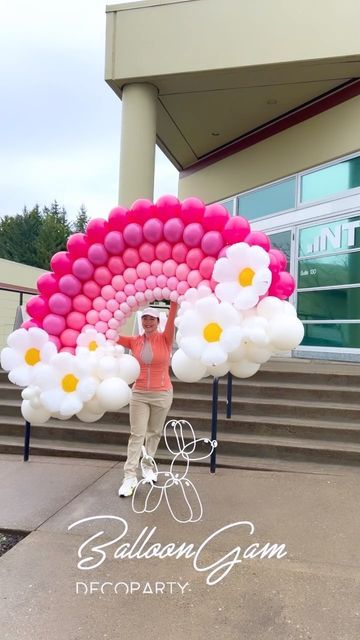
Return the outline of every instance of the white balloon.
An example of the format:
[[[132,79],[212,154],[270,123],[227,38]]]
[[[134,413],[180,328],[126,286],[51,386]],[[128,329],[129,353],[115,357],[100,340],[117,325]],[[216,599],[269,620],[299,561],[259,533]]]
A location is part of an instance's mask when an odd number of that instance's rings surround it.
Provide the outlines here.
[[[282,316],[278,316],[269,322],[269,333],[270,347],[274,350],[278,350],[285,351],[290,350],[298,346],[304,337],[304,328],[300,320],[296,317],[289,315]]]
[[[107,378],[100,383],[96,392],[96,396],[103,411],[116,411],[128,404],[131,397],[131,390],[124,380],[117,377]]]
[[[100,414],[104,412],[104,411],[96,395],[91,399],[85,403],[83,409],[90,413],[96,414]]]
[[[279,315],[283,313],[283,306],[281,300],[273,296],[267,296],[261,300],[257,306],[257,314],[271,320],[274,316]]]
[[[65,416],[61,414],[59,413],[61,412],[57,412],[52,414],[52,417],[56,418],[56,419],[64,421],[69,420],[69,416],[67,415]]]
[[[283,307],[283,314],[292,316],[297,317],[295,308],[292,304],[287,301],[283,301],[282,303]]]
[[[272,355],[271,350],[265,347],[260,347],[254,344],[250,343],[246,345],[245,350],[246,355],[245,358],[251,362],[259,364],[263,364],[269,360]]]
[[[109,355],[104,355],[106,356],[101,357],[97,365],[94,370],[96,375],[102,380],[107,378],[116,376],[118,373],[118,363],[117,359]]]
[[[180,380],[186,382],[197,382],[207,375],[207,367],[199,361],[190,359],[180,348],[173,354],[171,365],[175,376]]]
[[[132,355],[126,354],[122,355],[120,359],[118,359],[118,374],[127,384],[131,384],[139,377],[140,371],[140,366],[137,360]]]
[[[49,419],[51,415],[49,411],[48,411],[43,407],[33,408],[28,400],[23,400],[21,406],[21,412],[25,420],[33,424],[42,424],[46,423]]]
[[[91,423],[99,420],[103,417],[104,413],[96,414],[89,411],[85,408],[83,408],[80,412],[76,414],[79,420],[80,420],[87,423]]]
[[[260,369],[260,364],[243,359],[237,363],[233,363],[230,368],[230,372],[236,377],[242,378],[246,378],[250,377],[256,373]]]
[[[208,367],[207,370],[206,375],[210,375],[214,377],[221,377],[225,375],[229,372],[231,362],[226,362],[219,365],[213,365]]]

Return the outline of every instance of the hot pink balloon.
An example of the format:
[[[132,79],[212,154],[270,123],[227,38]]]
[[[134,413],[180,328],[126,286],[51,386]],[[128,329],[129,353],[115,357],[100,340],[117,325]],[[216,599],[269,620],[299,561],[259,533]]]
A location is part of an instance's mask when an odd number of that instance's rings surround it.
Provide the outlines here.
[[[176,272],[176,269],[178,265],[176,261],[172,259],[167,259],[163,264],[162,269],[164,274],[168,277],[174,276]]]
[[[50,262],[50,266],[53,272],[57,275],[64,275],[71,272],[72,268],[72,261],[70,257],[69,253],[65,252],[64,250],[53,255]]]
[[[190,268],[185,264],[182,264],[178,266],[176,270],[176,276],[179,281],[184,280],[186,280],[190,272]]]
[[[109,214],[108,219],[108,226],[109,230],[122,231],[127,223],[127,210],[120,206],[112,209]]]
[[[162,261],[163,262],[171,257],[172,248],[169,242],[165,241],[163,241],[158,244],[157,244],[155,248],[155,252],[156,258]]]
[[[42,275],[37,279],[37,288],[40,293],[47,297],[58,291],[58,280],[53,273],[46,273]]]
[[[166,240],[172,244],[174,244],[182,239],[184,228],[184,222],[179,218],[172,218],[167,221],[164,226],[164,236]]]
[[[167,283],[167,278],[164,274],[160,274],[160,275],[156,277],[157,286],[158,286],[161,288],[165,287]]]
[[[199,267],[200,263],[205,256],[204,255],[204,254],[200,248],[193,248],[191,249],[190,249],[186,257],[186,263],[189,267],[191,269],[196,269]]]
[[[163,269],[163,262],[160,260],[155,260],[151,263],[150,268],[151,274],[157,276],[161,274]]]
[[[266,234],[260,231],[252,231],[246,236],[245,241],[247,243],[251,246],[257,245],[264,249],[265,251],[269,251],[271,246],[270,240]]]
[[[218,231],[209,231],[202,237],[201,247],[204,253],[210,255],[217,256],[219,252],[223,246],[224,242],[221,233]]]
[[[88,258],[82,257],[84,258],[79,258],[74,261],[72,269],[74,275],[78,278],[83,281],[88,280],[92,277],[94,270],[94,265],[90,262]]]
[[[99,312],[106,307],[106,301],[100,296],[93,300],[93,308],[97,311]]]
[[[91,300],[100,295],[100,288],[98,284],[91,280],[88,280],[90,281],[84,283],[83,287],[83,291],[84,295],[88,297]]]
[[[38,322],[32,319],[24,322],[21,324],[21,328],[28,329],[42,326]]]
[[[224,228],[222,232],[223,237],[226,244],[233,244],[244,241],[244,240],[250,231],[250,225],[248,221],[244,218],[240,216],[236,216],[230,218],[226,223]]]
[[[137,247],[141,244],[143,240],[143,236],[142,227],[137,223],[130,223],[124,228],[123,235],[125,241],[129,246],[133,247]]]
[[[275,272],[284,271],[286,270],[287,263],[287,259],[285,255],[282,251],[275,248],[271,248],[269,252],[270,262],[270,269]]]
[[[151,273],[150,266],[148,263],[144,262],[140,262],[136,268],[137,274],[139,277],[140,278],[146,278]]]
[[[184,230],[183,235],[183,240],[185,244],[189,247],[195,247],[199,246],[202,238],[204,234],[204,230],[201,224],[197,222],[195,222],[187,225]]]
[[[74,259],[81,257],[86,257],[88,252],[89,244],[86,235],[83,233],[75,233],[70,236],[67,241],[67,249],[71,257]]]
[[[121,274],[123,273],[125,267],[122,258],[118,256],[112,256],[109,260],[107,265],[109,269],[114,275]]]
[[[79,312],[75,311],[74,311],[69,314],[68,315],[66,320],[67,322],[67,326],[72,329],[78,330],[80,331],[83,327],[86,321],[85,315]]]
[[[148,242],[144,242],[139,248],[139,255],[141,260],[145,262],[149,263],[155,259],[155,246]]]
[[[96,310],[92,309],[86,315],[86,320],[89,324],[94,325],[99,321],[99,314]]]
[[[94,274],[94,280],[101,286],[103,286],[110,283],[113,277],[111,272],[106,266],[96,267]]]
[[[80,332],[76,330],[69,328],[70,329],[65,329],[60,336],[60,339],[62,343],[65,347],[75,347],[77,338],[78,337]]]
[[[35,296],[30,298],[26,304],[26,310],[29,316],[37,320],[42,320],[49,312],[49,308],[48,301],[42,296]]]
[[[101,218],[97,218],[89,221],[86,228],[86,235],[88,240],[90,244],[97,243],[103,243],[105,237],[109,229],[108,223],[105,219]]]
[[[112,287],[117,291],[121,291],[124,289],[125,283],[124,277],[121,275],[117,275],[112,278]]]
[[[192,287],[197,287],[200,282],[202,278],[198,270],[191,270],[189,274],[188,273],[187,281],[191,288]]]
[[[268,295],[277,297],[283,300],[289,298],[292,294],[295,288],[295,282],[292,276],[286,271],[282,271],[277,274],[274,274],[271,285],[268,292]]]
[[[112,230],[105,237],[104,241],[104,245],[109,254],[121,254],[124,250],[125,246],[122,233],[119,231]]]
[[[156,214],[164,223],[171,218],[179,217],[181,210],[181,205],[179,201],[175,196],[171,195],[164,195],[159,198],[156,203]]]
[[[179,281],[175,276],[171,276],[168,280],[167,285],[170,290],[171,291],[172,291],[176,290],[179,283]]]
[[[203,217],[205,210],[205,206],[203,202],[199,199],[194,197],[190,197],[181,202],[181,217],[185,223],[185,224],[189,224],[193,222],[202,222]]]
[[[101,296],[104,300],[109,301],[113,299],[115,295],[116,292],[114,287],[112,285],[108,284],[104,286],[103,286],[101,290]]]
[[[106,308],[113,313],[119,308],[119,303],[114,299],[109,299],[106,304]]]
[[[143,228],[143,232],[145,240],[154,244],[155,244],[161,240],[163,235],[163,224],[160,220],[156,218],[152,218],[145,222]]]
[[[82,285],[79,279],[72,274],[66,274],[59,279],[59,290],[69,296],[73,297],[78,294],[79,294],[82,288]]]
[[[75,296],[73,300],[73,307],[75,311],[78,311],[82,313],[87,313],[91,308],[91,300],[85,295],[81,294],[76,296]]]
[[[199,271],[202,278],[206,279],[210,279],[212,275],[214,266],[216,260],[214,257],[208,256],[202,260],[199,267]]]
[[[213,230],[222,231],[229,220],[230,216],[229,212],[220,204],[215,203],[207,206],[204,214],[203,221],[204,230],[208,231]]]
[[[146,199],[137,199],[132,205],[128,215],[129,222],[133,222],[138,223],[142,225],[149,219],[154,217],[155,213],[155,209],[154,204],[150,200]]]
[[[49,299],[49,307],[51,312],[56,314],[63,315],[67,315],[71,311],[72,305],[71,298],[62,293],[54,293]]]
[[[93,243],[89,248],[88,254],[88,258],[94,265],[99,266],[103,265],[108,262],[109,256],[103,244],[99,243]]]
[[[108,309],[104,308],[99,313],[99,317],[101,321],[103,321],[107,322],[111,319],[112,315],[112,314]]]
[[[189,249],[188,248],[183,242],[180,242],[175,245],[174,246],[172,250],[172,257],[178,264],[182,264],[185,260]]]
[[[156,276],[152,275],[148,276],[145,281],[147,288],[151,289],[152,290],[155,288],[156,284]]]
[[[137,279],[137,276],[136,269],[132,268],[126,268],[123,275],[125,282],[130,284],[134,284]]]
[[[66,326],[66,322],[64,317],[56,314],[48,314],[43,321],[43,328],[47,333],[58,336],[60,334],[65,330]]]
[[[127,248],[124,252],[122,257],[123,259],[124,265],[127,267],[135,267],[139,264],[140,258],[138,250],[134,248]]]
[[[99,320],[95,325],[95,329],[100,333],[101,333],[105,334],[108,328],[108,326],[106,322]]]

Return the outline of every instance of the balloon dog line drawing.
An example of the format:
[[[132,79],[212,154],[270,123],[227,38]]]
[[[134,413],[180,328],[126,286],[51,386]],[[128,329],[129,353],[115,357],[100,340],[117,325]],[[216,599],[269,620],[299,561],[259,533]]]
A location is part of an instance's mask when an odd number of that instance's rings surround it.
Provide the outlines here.
[[[197,439],[192,425],[186,420],[169,420],[164,427],[164,435],[166,447],[174,457],[168,471],[159,471],[154,459],[148,455],[144,446],[142,448],[141,468],[143,472],[148,465],[152,466],[157,476],[157,483],[140,480],[136,486],[132,498],[132,508],[135,513],[154,513],[164,498],[166,502],[172,517],[179,523],[197,522],[202,518],[203,508],[199,495],[193,483],[187,476],[191,461],[198,461],[209,457],[217,446],[217,441],[204,438]],[[211,448],[203,455],[191,456],[200,443]],[[175,465],[180,459],[185,460],[185,470],[175,472]],[[169,441],[169,437],[175,437],[176,449],[171,447]],[[190,433],[190,439],[186,442],[184,433],[188,429]]]

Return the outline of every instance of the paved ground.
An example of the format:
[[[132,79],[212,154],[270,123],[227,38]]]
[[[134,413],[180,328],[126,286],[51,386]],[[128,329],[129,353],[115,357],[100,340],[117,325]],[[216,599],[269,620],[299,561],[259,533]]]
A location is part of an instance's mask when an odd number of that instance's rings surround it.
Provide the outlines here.
[[[0,605],[1,639],[22,640],[122,640],[144,638],[148,640],[212,639],[271,640],[358,640],[360,636],[360,506],[360,470],[342,474],[340,470],[315,474],[275,472],[218,470],[214,477],[205,469],[189,470],[189,476],[201,499],[203,514],[199,522],[178,523],[171,515],[164,496],[159,508],[152,513],[134,514],[131,500],[116,497],[123,465],[102,461],[33,457],[25,464],[18,456],[0,455],[0,528],[31,531],[28,536],[0,558]],[[169,503],[178,519],[185,519],[192,504],[195,519],[199,508],[190,485],[179,485],[168,491]],[[262,550],[267,542],[285,545],[286,556],[260,559],[245,556]],[[183,543],[194,546],[186,550],[191,557],[143,557],[156,553],[176,552]],[[144,503],[147,493],[144,487],[139,496],[138,506]],[[233,523],[240,523],[218,533],[201,546],[212,534]],[[94,518],[76,525],[69,531],[69,525],[85,518]],[[158,495],[153,493],[148,504]],[[134,557],[122,557],[126,552]]]

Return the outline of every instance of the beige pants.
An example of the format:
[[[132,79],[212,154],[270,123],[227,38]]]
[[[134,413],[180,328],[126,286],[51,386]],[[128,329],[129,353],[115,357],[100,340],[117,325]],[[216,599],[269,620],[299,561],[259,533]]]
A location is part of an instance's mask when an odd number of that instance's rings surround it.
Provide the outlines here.
[[[141,455],[141,448],[145,441],[146,453],[154,458],[161,436],[167,414],[171,406],[173,398],[173,390],[167,391],[151,392],[133,391],[130,403],[130,434],[127,451],[127,459],[124,466],[124,478],[135,477]]]

